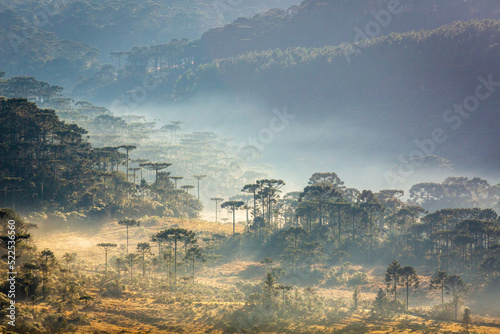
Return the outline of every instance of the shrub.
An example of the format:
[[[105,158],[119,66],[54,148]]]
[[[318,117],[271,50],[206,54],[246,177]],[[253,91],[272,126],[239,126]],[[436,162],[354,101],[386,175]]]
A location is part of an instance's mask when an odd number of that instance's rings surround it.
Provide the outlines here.
[[[364,285],[368,283],[368,276],[366,273],[358,272],[348,278],[347,282],[346,282],[348,286],[355,286]]]
[[[429,313],[432,317],[437,319],[444,320],[454,319],[454,306],[450,303],[444,303],[446,304],[441,304],[433,306],[430,310]]]

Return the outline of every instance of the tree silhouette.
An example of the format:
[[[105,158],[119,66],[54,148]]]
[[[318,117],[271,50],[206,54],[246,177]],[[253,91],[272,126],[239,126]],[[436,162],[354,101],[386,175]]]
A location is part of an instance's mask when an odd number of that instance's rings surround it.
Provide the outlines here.
[[[281,291],[282,295],[282,306],[284,309],[285,305],[285,296],[286,292],[292,290],[293,288],[293,286],[280,284],[277,287],[276,285],[276,289]]]
[[[385,274],[385,281],[387,285],[387,289],[389,293],[390,292],[394,293],[394,300],[397,300],[397,285],[399,284],[401,277],[401,267],[398,261],[394,259],[388,267]]]
[[[129,227],[138,226],[140,226],[140,222],[139,222],[134,219],[121,219],[123,220],[119,220],[118,223],[120,225],[126,226],[126,230],[127,246],[127,256],[129,253]]]
[[[194,177],[197,181],[197,198],[199,201],[200,197],[200,191],[199,193],[200,187],[200,180],[202,180],[202,179],[207,177],[207,175],[193,175],[193,179]]]
[[[132,283],[133,280],[133,268],[135,263],[136,263],[138,256],[138,254],[132,253],[125,255],[125,261],[128,263],[130,272],[130,277]]]
[[[46,287],[45,283],[48,279],[48,275],[50,271],[55,264],[56,263],[56,259],[54,254],[51,250],[47,249],[46,249],[40,252],[39,266],[42,271],[42,293],[44,293],[45,295]]]
[[[359,195],[358,200],[360,207],[368,211],[368,217],[369,239],[369,257],[372,258],[373,254],[373,239],[375,231],[373,215],[376,212],[383,212],[384,208],[378,201],[375,197],[372,191],[368,190],[363,190],[363,192]]]
[[[441,301],[443,305],[444,303],[444,294],[446,283],[447,275],[446,271],[437,271],[432,277],[430,283],[430,289],[437,289],[441,291]]]
[[[155,186],[157,186],[158,176],[158,172],[162,170],[167,168],[172,165],[171,163],[155,162],[145,162],[140,164],[141,168],[142,167],[148,168],[147,169],[155,171]]]
[[[373,303],[374,310],[379,314],[377,315],[383,316],[386,312],[388,304],[388,298],[385,292],[384,292],[382,288],[380,288]]]
[[[116,245],[118,244],[108,243],[99,243],[97,246],[102,248],[105,252],[105,274],[107,277],[108,261],[108,252],[112,249],[118,246]]]
[[[266,274],[266,278],[263,283],[263,294],[265,305],[268,310],[270,310],[273,301],[275,286],[275,280],[274,276],[270,273],[269,272]]]
[[[173,180],[174,180],[174,199],[175,207],[177,207],[178,191],[177,192],[178,188],[177,185],[179,180],[183,179],[183,177],[181,176],[170,176],[169,178]]]
[[[187,216],[189,219],[189,191],[195,187],[191,185],[182,185],[184,186],[180,187],[186,191],[186,210]]]
[[[359,300],[359,289],[357,288],[356,287],[353,293],[353,310],[357,312]]]
[[[218,206],[218,202],[223,201],[224,199],[220,197],[213,197],[215,198],[211,198],[211,200],[215,201],[215,222],[217,222],[217,216]]]
[[[184,240],[191,233],[188,230],[180,228],[172,228],[165,230],[158,233],[157,236],[162,238],[165,240],[173,241],[174,243],[174,282],[176,282],[177,276],[177,258],[178,246],[178,242]]]
[[[400,273],[401,281],[401,285],[405,287],[406,289],[406,309],[408,312],[409,306],[409,291],[412,286],[416,288],[418,288],[419,284],[419,278],[414,268],[410,266],[406,266],[402,268],[401,269]]]
[[[139,159],[132,160],[132,162],[137,163],[139,164],[140,172],[140,183],[143,179],[143,169],[144,167],[140,165],[149,161],[148,159],[144,159],[138,158]]]
[[[236,210],[237,210],[243,206],[244,206],[244,202],[240,201],[228,201],[223,203],[222,202],[221,208],[226,208],[232,211],[233,221],[233,235],[235,232],[235,214]]]
[[[462,320],[462,325],[466,332],[469,333],[469,329],[472,322],[471,312],[470,308],[466,307],[464,310],[464,312]]]
[[[118,275],[118,280],[120,280],[121,274],[122,269],[124,269],[126,271],[125,265],[126,267],[126,262],[125,260],[121,258],[117,258],[115,262],[115,263],[117,269]]]
[[[162,253],[162,244],[167,240],[159,233],[157,233],[151,237],[151,241],[154,242],[156,242],[158,245],[158,259],[161,259]]]
[[[246,184],[241,191],[244,192],[251,193],[253,196],[253,218],[255,219],[257,216],[256,209],[257,209],[256,205],[257,193],[260,188],[260,185],[258,184]]]
[[[133,168],[129,168],[128,170],[133,171],[133,183],[135,186],[136,182],[136,172],[142,169],[139,167],[131,167]],[[128,175],[127,178],[128,180]]]
[[[182,179],[184,178],[181,176],[170,176],[169,178],[173,180],[174,180],[174,185],[175,185],[174,189],[177,190],[177,182]]]
[[[291,259],[294,272],[296,269],[299,255],[301,251],[299,247],[299,243],[300,239],[308,234],[302,227],[291,227],[283,232],[283,236],[291,243],[284,251],[282,257],[284,259]]]
[[[188,249],[185,255],[185,258],[191,260],[192,262],[192,267],[193,285],[195,282],[195,264],[196,260],[200,260],[200,261],[205,263],[206,259],[199,246],[195,245],[194,245]]]
[[[340,198],[341,194],[332,184],[318,183],[305,187],[303,191],[300,195],[299,202],[304,198],[310,198],[311,201],[316,204],[318,208],[319,226],[323,226],[323,208],[326,200],[329,200],[335,197]]]
[[[334,186],[334,188],[338,189],[342,189],[344,184],[344,183],[338,176],[335,172],[328,172],[324,173],[318,172],[319,173],[314,173],[310,178],[308,182],[309,185],[320,184],[330,184]]]
[[[143,276],[144,277],[145,277],[146,271],[146,255],[150,253],[151,252],[151,248],[150,244],[146,242],[142,242],[137,244],[137,252],[142,256]]]
[[[465,283],[462,280],[460,275],[448,275],[445,280],[445,286],[447,290],[451,290],[452,296],[452,304],[454,307],[454,319],[457,320],[458,316],[458,311],[459,307],[465,299],[466,287]]]
[[[262,179],[255,182],[259,185],[260,190],[259,193],[262,198],[267,198],[268,224],[269,227],[271,227],[271,217],[272,199],[274,199],[279,191],[280,188],[286,184],[283,180],[271,179]]]
[[[350,207],[351,207],[350,203],[335,201],[337,202],[328,203],[328,206],[332,208],[333,209],[337,208],[337,242],[339,245],[341,241],[342,231],[342,211],[347,212]]]
[[[134,145],[123,145],[118,147],[126,150],[126,179],[128,183],[129,181],[129,153],[132,149],[133,150],[138,148]],[[134,184],[135,182],[135,177],[134,179]],[[135,173],[134,174],[135,176]]]

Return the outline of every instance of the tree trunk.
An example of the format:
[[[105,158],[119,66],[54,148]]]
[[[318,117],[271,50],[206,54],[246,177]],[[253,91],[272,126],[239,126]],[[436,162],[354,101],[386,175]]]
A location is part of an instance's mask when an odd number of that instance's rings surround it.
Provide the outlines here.
[[[233,206],[233,234],[235,234],[235,209]]]

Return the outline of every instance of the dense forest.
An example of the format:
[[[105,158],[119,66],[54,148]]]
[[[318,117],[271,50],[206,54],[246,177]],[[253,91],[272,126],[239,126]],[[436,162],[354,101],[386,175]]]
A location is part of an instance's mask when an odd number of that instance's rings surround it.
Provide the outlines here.
[[[185,191],[174,189],[174,183],[167,177],[171,174],[164,171],[171,163],[145,161],[137,166],[131,167],[134,177],[137,170],[148,169],[155,171],[155,182],[149,185],[142,179],[138,181],[127,179],[131,172],[127,169],[125,173],[118,171],[118,167],[122,162],[129,169],[128,152],[137,147],[131,145],[111,146],[93,149],[84,136],[87,132],[78,126],[60,121],[53,110],[38,109],[36,105],[22,98],[10,99],[3,98],[1,102],[2,134],[2,153],[6,158],[2,163],[2,177],[1,182],[4,195],[2,201],[4,207],[18,208],[20,212],[36,212],[41,215],[46,209],[48,214],[65,216],[84,219],[88,215],[95,220],[103,216],[119,217],[150,214],[162,216],[184,213],[194,215],[202,207]],[[180,204],[191,200],[192,204],[186,207]]]
[[[497,81],[500,75],[495,66],[498,57],[499,27],[497,20],[459,22],[433,30],[390,35],[351,45],[280,49],[249,53],[197,66],[179,58],[177,62],[156,56],[153,49],[133,52],[129,57],[143,55],[132,63],[127,63],[121,72],[115,76],[110,72],[86,80],[76,87],[76,91],[91,89],[93,99],[101,100],[109,91],[114,98],[133,85],[135,80],[158,66],[165,69],[145,77],[154,81],[155,89],[147,91],[148,101],[143,104],[151,107],[157,101],[168,104],[180,103],[207,95],[231,95],[235,100],[250,99],[264,101],[268,107],[286,108],[311,124],[324,117],[339,119],[361,119],[360,123],[380,138],[372,149],[378,156],[389,159],[394,151],[404,149],[411,153],[416,137],[433,132],[438,121],[444,126],[448,140],[435,154],[462,169],[466,166],[488,172],[499,164],[495,143],[499,140],[497,131],[498,107]],[[489,82],[486,86],[488,98],[480,101],[480,114],[469,118],[470,112],[457,110],[454,105],[463,104],[464,98],[474,93],[477,85]],[[128,111],[141,104],[131,92],[116,101],[115,107]],[[462,147],[477,147],[466,156],[462,154]],[[391,126],[397,120],[401,126],[395,129]],[[237,108],[237,102],[226,107]],[[471,50],[464,54],[463,49]]]
[[[318,47],[356,42],[361,39],[425,29],[434,29],[458,20],[498,18],[499,8],[497,1],[449,1],[445,2],[408,0],[399,2],[393,13],[386,17],[387,5],[378,0],[339,1],[308,0],[301,2],[288,0],[252,1],[201,0],[185,2],[173,1],[166,2],[150,1],[146,3],[72,0],[68,1],[53,1],[45,4],[27,3],[20,1],[4,1],[1,13],[2,51],[0,66],[9,75],[29,75],[64,86],[70,90],[84,78],[98,75],[113,63],[118,71],[131,53],[130,61],[134,63],[134,53],[140,57],[169,59],[169,64],[176,64],[181,58],[190,59],[198,64],[245,53],[278,48],[284,50],[290,47]],[[382,22],[374,32],[366,34],[366,24],[378,20]],[[135,39],[143,44],[134,44]]]
[[[111,61],[111,57],[125,52],[138,45],[133,41],[140,41],[148,45],[165,44],[176,38],[197,39],[208,29],[223,25],[241,16],[252,16],[257,13],[273,8],[287,8],[295,2],[290,0],[243,1],[209,0],[177,1],[150,1],[146,2],[124,1],[92,1],[82,0],[63,1],[57,0],[44,2],[8,1],[0,1],[0,67],[10,75],[28,75],[72,88],[79,76],[90,76],[99,70],[101,66]]]
[[[79,328],[105,328],[95,322],[104,317],[114,319],[113,304],[118,301],[130,320],[116,319],[118,327],[140,319],[134,330],[170,331],[185,328],[194,331],[204,328],[219,332],[237,332],[249,330],[260,332],[281,331],[303,333],[320,324],[326,330],[370,313],[368,320],[358,320],[344,327],[364,333],[375,329],[373,323],[382,322],[381,329],[396,325],[398,330],[441,331],[448,327],[439,321],[461,321],[463,327],[489,330],[498,326],[487,317],[471,319],[471,313],[496,314],[500,265],[499,252],[500,222],[495,210],[476,208],[443,209],[431,212],[418,204],[434,203],[439,188],[443,189],[449,205],[480,203],[487,198],[498,205],[499,197],[492,194],[487,180],[450,177],[441,184],[421,184],[412,188],[409,202],[402,201],[403,191],[385,190],[378,192],[348,188],[335,172],[313,174],[302,191],[280,194],[285,181],[277,179],[261,179],[242,187],[241,192],[251,195],[244,197],[237,195],[228,201],[218,197],[220,209],[228,209],[233,215],[233,225],[144,216],[139,220],[126,218],[114,220],[100,228],[100,241],[82,248],[103,260],[92,260],[82,253],[63,252],[57,256],[49,249],[38,251],[29,232],[35,225],[27,223],[10,209],[0,211],[4,224],[3,239],[7,245],[7,220],[14,219],[17,224],[17,243],[22,255],[17,261],[19,274],[17,283],[22,288],[15,298],[23,307],[18,310],[19,332],[73,331]],[[143,299],[154,309],[156,316],[147,316],[136,308]],[[2,285],[2,310],[8,306],[9,281]],[[247,222],[236,223],[235,214],[239,210],[246,210]],[[52,242],[62,237],[73,239],[69,234],[57,234]],[[420,318],[438,320],[433,323],[420,323]],[[161,194],[156,184],[150,193]],[[175,313],[165,322],[165,314]],[[110,193],[120,193],[111,187]],[[400,314],[408,314],[401,321]],[[8,100],[14,105],[19,100]]]
[[[0,309],[0,332],[5,333],[450,333],[500,333],[500,180],[499,176],[500,4],[497,0],[207,0],[135,1],[87,0],[15,1],[0,0]]]

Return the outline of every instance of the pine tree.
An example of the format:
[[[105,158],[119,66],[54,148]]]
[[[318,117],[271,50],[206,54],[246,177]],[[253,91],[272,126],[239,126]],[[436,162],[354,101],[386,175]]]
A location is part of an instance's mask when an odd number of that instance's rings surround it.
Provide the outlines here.
[[[357,287],[354,291],[353,296],[353,310],[357,311],[356,310],[358,309],[359,295],[359,290]]]
[[[373,308],[374,312],[381,316],[385,315],[387,308],[388,299],[386,294],[382,288],[380,288],[375,299],[373,303]]]
[[[471,311],[469,308],[465,308],[462,320],[462,325],[466,332],[469,333],[469,329],[472,321],[471,316]]]
[[[419,284],[419,278],[414,268],[410,266],[406,266],[401,269],[400,273],[401,277],[401,285],[405,287],[406,289],[406,309],[408,312],[409,304],[409,291],[412,286],[416,288],[418,288]]]
[[[387,285],[387,291],[393,293],[394,293],[394,300],[397,300],[397,286],[400,280],[401,276],[401,267],[398,261],[394,259],[388,267],[385,274],[385,281]]]

